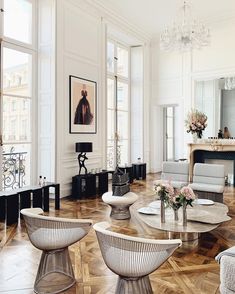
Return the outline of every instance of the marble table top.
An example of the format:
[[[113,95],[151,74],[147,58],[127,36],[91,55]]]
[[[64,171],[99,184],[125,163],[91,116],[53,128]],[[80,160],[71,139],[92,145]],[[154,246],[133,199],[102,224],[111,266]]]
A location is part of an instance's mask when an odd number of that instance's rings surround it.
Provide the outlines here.
[[[223,204],[215,202],[214,205],[207,206],[194,204],[193,207],[187,206],[187,220],[188,218],[187,226],[183,226],[182,221],[182,208],[179,209],[178,213],[179,217],[179,221],[174,221],[174,214],[173,209],[169,208],[165,209],[165,214],[166,222],[161,224],[160,215],[160,209],[158,214],[154,215],[150,215],[139,213],[137,210],[142,207],[147,206],[151,202],[142,201],[138,201],[132,205],[131,210],[134,215],[139,219],[151,227],[158,229],[172,232],[189,233],[201,233],[210,231],[214,229],[219,226],[221,222],[229,221],[231,218],[227,215],[228,211],[228,207]]]

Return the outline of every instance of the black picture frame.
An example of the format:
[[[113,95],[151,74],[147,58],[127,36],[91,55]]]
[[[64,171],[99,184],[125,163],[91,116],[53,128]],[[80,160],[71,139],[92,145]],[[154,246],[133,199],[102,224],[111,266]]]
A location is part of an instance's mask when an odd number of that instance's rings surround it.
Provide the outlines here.
[[[87,79],[79,77],[73,75],[69,75],[69,134],[97,134],[97,82]]]

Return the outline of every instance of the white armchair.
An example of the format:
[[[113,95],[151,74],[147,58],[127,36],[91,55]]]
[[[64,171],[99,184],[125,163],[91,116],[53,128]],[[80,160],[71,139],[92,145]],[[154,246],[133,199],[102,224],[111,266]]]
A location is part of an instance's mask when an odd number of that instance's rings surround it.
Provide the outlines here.
[[[34,286],[34,291],[37,293],[58,293],[64,291],[72,286],[76,282],[68,250],[68,246],[72,245],[84,237],[89,231],[92,224],[92,220],[82,219],[69,219],[45,216],[41,215],[44,211],[40,208],[32,208],[28,209],[22,209],[21,212],[24,218],[27,231],[31,243],[37,248],[43,250]]]
[[[193,183],[189,184],[189,185],[195,192],[198,196],[198,198],[200,198],[209,199],[214,201],[223,203],[224,181],[225,183],[224,169],[224,165],[210,164],[199,163],[195,163],[193,173]]]
[[[222,252],[215,257],[215,258],[220,264],[220,282],[221,282],[220,286],[220,290],[221,294],[234,294],[235,292],[235,246],[234,246]]]
[[[94,225],[102,255],[108,268],[119,276],[115,294],[127,294],[131,293],[140,294],[148,294],[153,293],[148,274],[153,272],[163,264],[182,243],[180,239],[170,240],[163,240],[147,239],[129,236],[109,231],[106,229],[111,226],[106,222],[102,222]]]
[[[162,165],[162,170],[161,179],[170,181],[173,187],[177,189],[182,188],[180,187],[186,186],[188,185],[189,173],[189,163],[187,162],[176,162],[165,161]]]

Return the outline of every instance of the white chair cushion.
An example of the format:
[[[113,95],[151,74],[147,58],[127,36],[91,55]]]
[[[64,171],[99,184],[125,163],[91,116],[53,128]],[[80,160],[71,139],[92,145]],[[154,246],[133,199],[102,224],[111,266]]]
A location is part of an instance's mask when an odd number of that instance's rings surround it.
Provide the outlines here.
[[[164,173],[164,171],[161,175],[161,179],[163,180],[176,181],[186,182],[187,184],[188,180],[188,174],[184,175],[186,174],[168,173]]]
[[[164,161],[162,165],[162,171],[161,178],[162,180],[166,180],[171,182],[174,188],[179,188],[185,185],[187,185],[188,181],[189,167],[189,163],[185,162],[174,162]]]
[[[224,165],[208,164],[200,163],[196,163],[194,166],[193,183],[189,185],[193,190],[216,193],[223,193],[224,191]]]
[[[224,191],[224,186],[222,185],[217,185],[201,183],[192,183],[188,185],[194,190],[197,191],[211,192],[218,193],[223,193]]]
[[[163,173],[180,174],[184,174],[188,175],[189,171],[189,163],[185,162],[172,162],[165,161],[162,165],[162,171]]]
[[[179,189],[183,187],[188,185],[188,182],[178,181],[171,181],[172,186],[177,189]]]
[[[224,186],[224,181],[225,181],[224,177],[214,177],[204,176],[200,176],[194,175],[193,178],[193,183],[201,183],[213,185],[219,185]]]
[[[166,179],[160,179],[162,180],[157,180],[152,183],[156,185],[157,185],[161,183],[163,181],[167,181],[165,182],[169,181],[173,187],[174,188],[179,189],[183,187],[183,186],[187,186],[188,184],[188,182],[186,181],[177,181],[173,180],[173,181],[169,179],[170,180]]]
[[[211,164],[199,163],[195,163],[194,168],[194,175],[198,176],[207,177],[224,178],[225,174],[224,173],[224,165]]]

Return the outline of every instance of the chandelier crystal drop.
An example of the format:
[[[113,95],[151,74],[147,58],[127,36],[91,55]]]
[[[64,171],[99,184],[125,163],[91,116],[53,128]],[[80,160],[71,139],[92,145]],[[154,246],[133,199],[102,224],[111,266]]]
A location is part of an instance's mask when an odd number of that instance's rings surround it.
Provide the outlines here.
[[[209,29],[205,27],[205,25],[198,21],[193,19],[191,14],[190,7],[185,0],[181,12],[181,20],[174,22],[172,27],[166,27],[163,31],[160,36],[160,49],[167,51],[172,51],[176,50],[181,51],[188,51],[194,49],[199,49],[210,44],[210,33]]]

